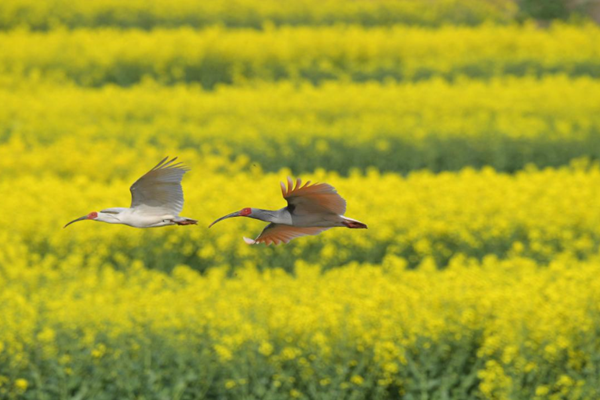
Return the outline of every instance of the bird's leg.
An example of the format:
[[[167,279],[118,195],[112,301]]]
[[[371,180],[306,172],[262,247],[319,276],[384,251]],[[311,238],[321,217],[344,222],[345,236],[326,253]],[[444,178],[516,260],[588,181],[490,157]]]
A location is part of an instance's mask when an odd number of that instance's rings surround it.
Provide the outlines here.
[[[353,221],[345,220],[341,222],[347,227],[351,229],[367,229],[367,225],[358,221]]]
[[[189,219],[183,219],[183,220],[176,221],[178,220],[172,221],[174,222],[178,225],[197,225],[197,220]]]

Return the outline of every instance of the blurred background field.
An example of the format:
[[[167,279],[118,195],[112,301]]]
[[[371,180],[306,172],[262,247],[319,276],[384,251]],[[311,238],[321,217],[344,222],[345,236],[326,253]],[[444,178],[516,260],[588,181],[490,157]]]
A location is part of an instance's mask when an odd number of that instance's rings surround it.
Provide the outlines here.
[[[476,0],[312,0],[128,1],[3,0],[0,7],[0,399],[385,399],[592,399],[600,397],[600,184],[600,31],[596,1]],[[369,224],[368,231],[333,230],[277,247],[247,246],[241,236],[257,236],[263,225],[243,218],[205,229],[217,217],[244,207],[279,208],[285,204],[277,184],[288,175],[333,184],[348,202],[348,215]],[[199,219],[199,226],[142,230],[88,222],[62,229],[63,224],[90,211],[130,204],[130,184],[166,155],[177,156],[192,169],[182,180],[186,202],[183,215]]]

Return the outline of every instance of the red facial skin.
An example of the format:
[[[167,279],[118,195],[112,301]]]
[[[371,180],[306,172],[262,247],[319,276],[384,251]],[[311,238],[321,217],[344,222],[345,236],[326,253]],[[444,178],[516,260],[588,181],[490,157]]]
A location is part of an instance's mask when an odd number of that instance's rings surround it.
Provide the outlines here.
[[[247,216],[251,214],[252,213],[251,208],[245,208],[241,210],[240,213],[241,216]]]
[[[96,212],[92,212],[88,214],[87,219],[96,219],[98,217],[98,213]]]

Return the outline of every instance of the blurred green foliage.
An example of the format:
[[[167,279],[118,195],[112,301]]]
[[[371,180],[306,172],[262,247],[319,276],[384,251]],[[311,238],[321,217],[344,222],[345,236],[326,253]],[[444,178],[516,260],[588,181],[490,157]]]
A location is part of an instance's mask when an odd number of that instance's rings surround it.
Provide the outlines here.
[[[520,11],[525,17],[541,20],[567,19],[570,13],[566,0],[518,0]]]

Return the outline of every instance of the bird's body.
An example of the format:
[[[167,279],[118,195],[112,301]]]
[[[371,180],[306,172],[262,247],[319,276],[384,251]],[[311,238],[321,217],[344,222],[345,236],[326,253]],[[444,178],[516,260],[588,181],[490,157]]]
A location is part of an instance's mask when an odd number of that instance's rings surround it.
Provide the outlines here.
[[[105,209],[98,212],[93,212],[68,223],[65,227],[74,222],[85,220],[91,220],[115,224],[122,224],[138,228],[144,228],[159,227],[171,225],[184,225],[197,224],[196,220],[178,216],[183,207],[183,193],[181,185],[182,176],[188,171],[181,163],[173,164],[176,158],[169,161],[165,158],[155,167],[139,179],[131,187],[132,203],[130,208],[118,207]]]
[[[211,226],[222,219],[241,216],[262,220],[270,223],[255,240],[244,238],[247,244],[256,244],[261,243],[272,244],[286,243],[294,238],[306,235],[315,235],[332,227],[367,228],[365,224],[353,219],[344,216],[346,209],[346,202],[331,185],[324,183],[310,185],[310,181],[303,185],[299,178],[295,183],[288,177],[288,187],[281,183],[283,197],[288,203],[287,207],[277,210],[266,210],[255,208],[245,208],[238,212],[231,213],[213,222]]]
[[[98,217],[93,220],[115,224],[122,224],[138,228],[142,228],[159,227],[178,224],[185,225],[190,219],[171,214],[159,214],[153,215],[142,212],[133,208],[114,208],[98,212]],[[117,212],[112,210],[121,209]]]
[[[251,208],[252,212],[252,218],[259,219],[268,222],[299,227],[325,227],[329,228],[336,227],[347,227],[346,223],[349,221],[356,221],[335,213],[313,213],[302,215],[297,215],[290,211],[289,207],[285,207],[278,210],[266,210],[254,208]]]

